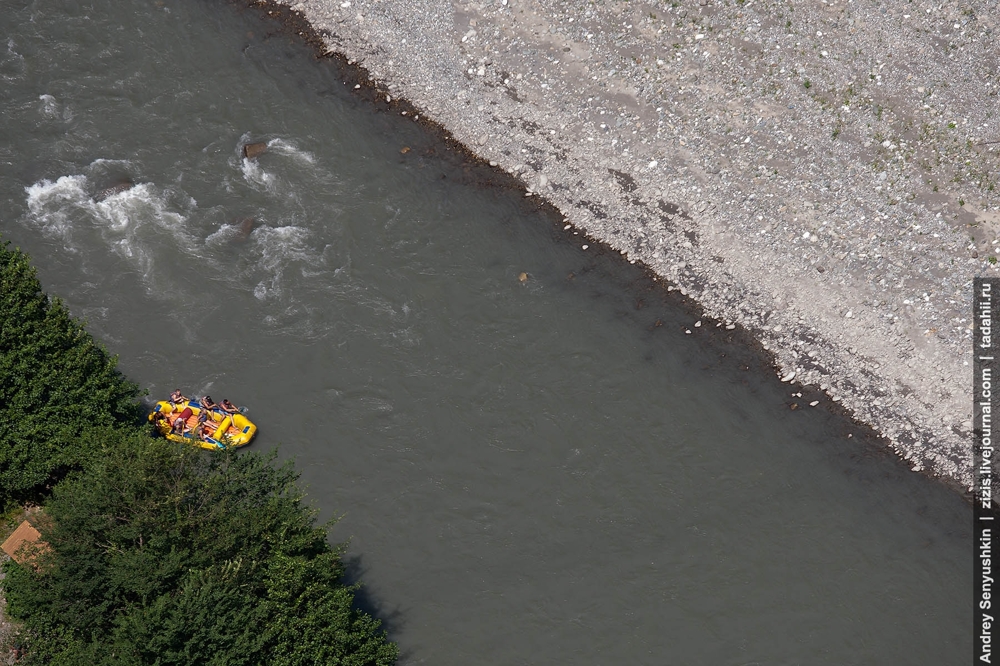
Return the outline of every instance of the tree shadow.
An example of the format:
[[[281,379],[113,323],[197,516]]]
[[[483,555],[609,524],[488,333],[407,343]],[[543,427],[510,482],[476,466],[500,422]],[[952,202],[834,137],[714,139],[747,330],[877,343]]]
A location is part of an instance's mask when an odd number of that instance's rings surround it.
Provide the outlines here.
[[[359,588],[354,592],[354,607],[359,610],[379,620],[390,641],[394,641],[394,636],[400,632],[404,624],[404,611],[398,607],[390,608],[375,594],[364,583],[365,576],[368,572],[361,554],[342,555],[345,574],[343,578],[345,584],[350,585],[358,584]],[[409,663],[413,657],[411,653],[401,651],[397,662],[402,663]]]

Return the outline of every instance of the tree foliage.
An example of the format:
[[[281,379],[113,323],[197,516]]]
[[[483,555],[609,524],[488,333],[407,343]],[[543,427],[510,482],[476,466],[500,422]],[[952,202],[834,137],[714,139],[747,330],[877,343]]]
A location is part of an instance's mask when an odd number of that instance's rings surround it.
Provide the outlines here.
[[[139,418],[138,388],[116,371],[116,363],[57,300],[46,297],[26,255],[0,242],[0,504],[40,498],[51,488],[40,529],[49,548],[24,567],[8,561],[4,584],[10,615],[22,621],[27,663],[89,666],[119,664],[299,665],[388,666],[398,654],[375,619],[353,607],[355,588],[344,583],[340,548],[330,548],[325,531],[314,526],[314,514],[302,504],[293,469],[256,454],[210,453],[152,437]]]
[[[79,435],[96,424],[103,426],[133,422],[137,416],[138,387],[116,371],[117,359],[108,355],[70,314],[61,302],[45,295],[27,255],[0,242],[0,504],[33,497],[67,470],[80,464],[89,453]]]
[[[396,659],[396,647],[387,641],[378,621],[353,607],[354,588],[343,584],[340,550],[329,547],[325,531],[313,526],[313,513],[302,505],[295,474],[289,465],[275,467],[271,459],[254,454],[206,453],[136,433],[130,436],[111,431],[87,436],[103,453],[57,486],[44,510],[50,524],[41,531],[51,550],[36,561],[37,566],[6,565],[9,611],[26,624],[29,663],[76,664],[205,664],[232,666],[266,663],[287,666],[303,664],[388,665]]]

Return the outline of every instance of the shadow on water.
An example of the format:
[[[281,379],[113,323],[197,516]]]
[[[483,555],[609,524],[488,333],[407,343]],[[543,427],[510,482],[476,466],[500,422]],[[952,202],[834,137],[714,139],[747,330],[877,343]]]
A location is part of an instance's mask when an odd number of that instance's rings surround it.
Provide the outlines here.
[[[343,555],[342,560],[345,570],[343,579],[348,586],[359,585],[354,594],[354,606],[359,610],[364,612],[380,621],[390,640],[396,635],[400,635],[403,631],[404,625],[404,611],[398,607],[390,609],[381,598],[372,593],[364,581],[369,579],[368,570],[364,564],[364,556],[359,553],[352,553]],[[406,664],[410,655],[401,652],[400,658]]]

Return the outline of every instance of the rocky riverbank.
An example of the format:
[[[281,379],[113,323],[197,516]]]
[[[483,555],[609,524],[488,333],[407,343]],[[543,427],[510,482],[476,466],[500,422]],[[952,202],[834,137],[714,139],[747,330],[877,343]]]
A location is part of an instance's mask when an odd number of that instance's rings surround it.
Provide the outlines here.
[[[743,326],[775,354],[782,381],[816,386],[878,431],[913,468],[971,486],[971,288],[975,275],[998,275],[996,229],[999,224],[997,90],[996,1],[954,2],[687,0],[668,2],[585,2],[577,0],[287,0],[288,8],[311,23],[313,43],[363,68],[380,98],[409,100],[418,115],[442,125],[471,151],[522,181],[526,195],[544,197],[562,212],[568,223],[646,266],[702,305],[709,319],[688,329]]]

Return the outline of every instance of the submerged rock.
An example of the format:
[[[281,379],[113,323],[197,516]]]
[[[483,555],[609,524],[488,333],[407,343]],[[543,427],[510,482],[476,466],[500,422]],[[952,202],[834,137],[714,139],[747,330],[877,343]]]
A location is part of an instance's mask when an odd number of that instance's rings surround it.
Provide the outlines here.
[[[243,157],[249,159],[253,159],[263,153],[267,150],[267,142],[256,142],[252,143],[244,144],[242,151]]]
[[[255,218],[251,217],[245,217],[243,218],[239,218],[235,220],[235,224],[238,228],[237,234],[234,240],[241,241],[245,241],[250,235],[255,225]]]
[[[102,202],[110,197],[133,188],[136,184],[130,180],[123,180],[111,186],[101,190],[94,195],[93,200],[96,202]]]

